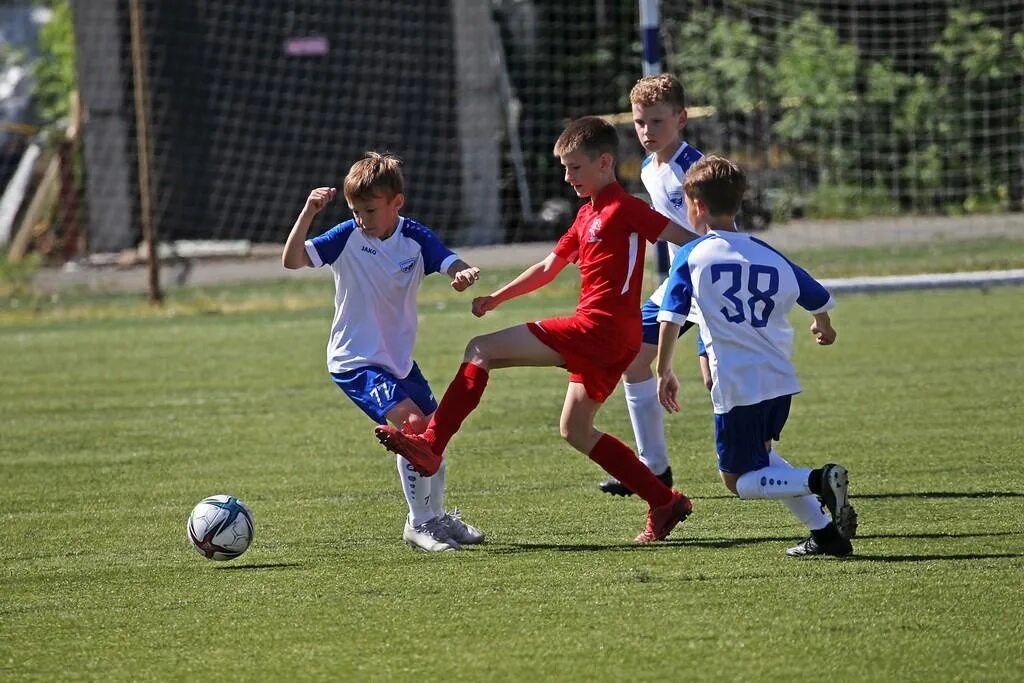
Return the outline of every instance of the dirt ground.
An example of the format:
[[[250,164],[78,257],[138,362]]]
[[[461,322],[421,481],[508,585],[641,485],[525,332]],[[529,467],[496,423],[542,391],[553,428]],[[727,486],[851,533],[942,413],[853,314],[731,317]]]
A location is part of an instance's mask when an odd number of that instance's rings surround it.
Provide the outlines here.
[[[925,218],[915,217],[853,221],[803,221],[786,224],[758,233],[758,237],[784,251],[800,248],[843,246],[901,245],[933,240],[953,241],[989,236],[1011,236],[1024,239],[1024,214],[1008,214],[957,218]],[[161,286],[167,288],[262,281],[288,277],[324,277],[313,268],[287,274],[279,263],[281,245],[252,245],[247,255],[234,257],[203,257],[167,260],[161,267]],[[84,264],[73,264],[60,268],[44,268],[33,278],[33,287],[38,291],[49,293],[73,288],[100,291],[147,291],[147,271],[145,263],[136,258],[127,264],[96,266]],[[550,252],[552,242],[457,248],[458,253],[468,262],[481,268],[520,267],[539,261]]]

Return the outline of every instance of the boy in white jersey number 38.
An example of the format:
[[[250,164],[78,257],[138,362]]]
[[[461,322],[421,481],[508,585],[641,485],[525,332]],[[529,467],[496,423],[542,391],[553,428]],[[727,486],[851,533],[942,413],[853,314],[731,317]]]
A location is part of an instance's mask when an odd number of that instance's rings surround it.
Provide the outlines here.
[[[762,241],[736,231],[735,220],[746,185],[745,175],[733,162],[710,155],[691,166],[683,186],[689,222],[702,237],[682,247],[675,256],[658,318],[661,323],[657,361],[659,399],[667,411],[678,412],[678,381],[672,370],[672,356],[681,326],[694,314],[700,329],[700,344],[707,353],[713,383],[711,390],[720,476],[726,487],[742,499],[777,498],[810,530],[809,538],[786,552],[791,556],[827,555],[844,557],[853,551],[850,539],[856,534],[857,516],[847,497],[848,480],[846,468],[832,463],[815,470],[793,467],[772,448],[772,440],[778,439],[787,420],[792,396],[801,390],[791,360],[793,333],[787,314],[796,304],[813,314],[811,330],[820,345],[831,345],[837,339],[828,312],[835,304],[829,292],[807,272]]]
[[[412,357],[417,327],[416,294],[425,275],[439,271],[448,274],[456,291],[463,291],[479,279],[479,270],[466,264],[447,248],[429,228],[398,214],[404,204],[404,183],[398,157],[371,152],[351,167],[345,179],[342,191],[355,220],[346,221],[310,240],[305,239],[314,216],[338,194],[335,188],[323,187],[312,190],[289,235],[281,259],[287,269],[328,266],[333,270],[336,290],[335,313],[327,349],[328,369],[336,385],[373,420],[422,433],[437,405],[429,386]],[[457,511],[444,511],[445,466],[431,477],[422,477],[403,457],[397,457],[398,470],[409,511],[402,537],[410,546],[431,552],[456,550],[462,545],[483,542],[483,532],[464,522]]]

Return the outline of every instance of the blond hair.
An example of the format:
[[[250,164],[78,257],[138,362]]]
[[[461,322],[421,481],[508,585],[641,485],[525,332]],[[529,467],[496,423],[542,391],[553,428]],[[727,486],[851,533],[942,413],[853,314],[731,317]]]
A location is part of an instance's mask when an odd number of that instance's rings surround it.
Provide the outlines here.
[[[683,86],[673,75],[666,73],[641,78],[632,88],[630,94],[630,103],[634,105],[649,106],[660,103],[669,104],[674,110],[679,111],[685,109],[685,95]]]
[[[346,200],[350,201],[367,199],[380,195],[390,199],[404,191],[404,179],[400,168],[402,163],[398,157],[391,154],[368,151],[363,158],[353,164],[344,179],[343,192]]]
[[[597,116],[585,116],[570,122],[555,142],[553,154],[560,157],[570,154],[580,149],[592,158],[605,153],[611,154],[613,159],[617,157],[619,141],[617,131],[612,124]]]
[[[733,162],[722,157],[711,155],[699,159],[687,172],[682,188],[688,197],[701,200],[707,207],[709,213],[714,216],[734,216],[739,212],[747,181],[744,172]]]

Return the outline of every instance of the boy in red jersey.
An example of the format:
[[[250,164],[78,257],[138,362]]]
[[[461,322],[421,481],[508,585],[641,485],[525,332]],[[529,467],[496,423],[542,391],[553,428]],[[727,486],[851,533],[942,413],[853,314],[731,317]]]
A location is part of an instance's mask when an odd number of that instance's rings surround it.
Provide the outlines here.
[[[598,117],[585,117],[570,123],[555,143],[554,150],[565,170],[565,179],[580,197],[591,200],[581,207],[574,222],[548,256],[493,293],[473,300],[472,311],[478,318],[507,301],[549,284],[568,263],[577,263],[581,278],[581,293],[575,315],[527,323],[473,338],[467,345],[463,363],[448,388],[426,431],[419,435],[390,426],[378,426],[374,431],[385,448],[403,456],[426,477],[437,470],[448,442],[479,403],[491,370],[519,366],[560,366],[571,372],[560,421],[560,433],[568,442],[645,500],[649,506],[646,527],[634,540],[641,544],[663,539],[692,511],[690,499],[662,483],[622,441],[594,429],[595,415],[641,347],[640,305],[646,243],[662,239],[682,244],[696,236],[648,207],[646,203],[626,193],[616,180],[615,167],[618,137],[613,126]]]

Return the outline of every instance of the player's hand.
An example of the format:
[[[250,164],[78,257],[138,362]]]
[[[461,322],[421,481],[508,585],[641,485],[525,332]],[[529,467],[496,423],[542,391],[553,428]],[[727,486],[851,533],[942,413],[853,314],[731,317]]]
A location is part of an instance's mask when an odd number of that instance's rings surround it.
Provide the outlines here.
[[[305,204],[304,211],[316,214],[324,208],[326,204],[334,200],[337,194],[337,189],[333,187],[322,187],[312,190]]]
[[[658,376],[658,393],[659,401],[668,412],[672,413],[681,411],[677,400],[679,385],[678,380],[674,372],[670,372],[663,376]]]
[[[454,290],[461,292],[465,290],[479,280],[480,274],[479,268],[474,267],[470,267],[456,273],[453,277],[451,285]]]
[[[837,332],[830,324],[824,323],[819,323],[816,319],[810,326],[811,333],[815,336],[816,340],[819,345],[830,345],[834,343],[837,336]]]
[[[498,305],[498,300],[493,296],[490,295],[476,298],[472,301],[472,312],[474,316],[481,317],[487,312],[495,309]]]

